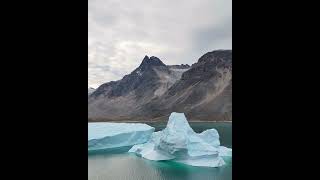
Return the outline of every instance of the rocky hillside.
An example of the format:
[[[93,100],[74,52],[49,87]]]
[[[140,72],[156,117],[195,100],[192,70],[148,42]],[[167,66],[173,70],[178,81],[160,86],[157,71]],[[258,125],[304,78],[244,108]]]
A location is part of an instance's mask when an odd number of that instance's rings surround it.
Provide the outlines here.
[[[128,120],[159,120],[164,119],[173,111],[186,113],[188,119],[195,120],[221,121],[232,120],[232,50],[219,50],[211,52],[205,54],[194,64],[190,67],[189,65],[175,65],[167,66],[157,57],[145,57],[139,67],[119,81],[113,81],[102,85],[98,88],[89,96],[88,103],[88,115],[89,121]]]

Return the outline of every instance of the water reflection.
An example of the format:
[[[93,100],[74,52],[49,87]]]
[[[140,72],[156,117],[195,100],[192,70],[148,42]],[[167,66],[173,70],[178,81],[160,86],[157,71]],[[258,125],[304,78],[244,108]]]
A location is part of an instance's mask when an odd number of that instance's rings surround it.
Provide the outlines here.
[[[99,180],[103,179],[108,180],[172,180],[204,180],[208,179],[213,180],[218,180],[222,179],[227,180],[231,180],[232,163],[228,162],[227,166],[216,168],[194,167],[174,162],[166,161],[151,161],[135,156],[137,155],[131,154],[126,153],[124,154],[118,154],[98,155],[90,156],[88,159],[89,164],[88,169],[89,175],[88,179],[93,180]]]

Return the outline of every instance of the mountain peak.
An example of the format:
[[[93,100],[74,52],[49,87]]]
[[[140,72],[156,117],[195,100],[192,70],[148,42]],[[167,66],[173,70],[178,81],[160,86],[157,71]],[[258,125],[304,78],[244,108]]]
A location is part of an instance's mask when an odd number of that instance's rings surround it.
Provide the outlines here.
[[[152,56],[150,58],[146,55],[143,60],[141,64],[140,63],[140,67],[149,66],[166,66],[158,57]]]
[[[209,52],[205,54],[199,58],[198,62],[203,62],[211,60],[212,61],[219,59],[232,60],[232,50],[215,50],[211,52]]]
[[[146,54],[145,57],[144,57],[142,62],[150,60],[149,59],[149,58]]]

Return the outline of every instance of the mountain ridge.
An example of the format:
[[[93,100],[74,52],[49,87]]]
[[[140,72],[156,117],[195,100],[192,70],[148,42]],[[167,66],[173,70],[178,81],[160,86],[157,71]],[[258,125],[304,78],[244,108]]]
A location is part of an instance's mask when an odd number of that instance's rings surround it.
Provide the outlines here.
[[[197,62],[191,65],[166,65],[158,58],[154,56],[149,57],[145,55],[139,67],[118,81],[112,81],[104,84],[97,88],[92,94],[88,96],[88,121],[145,120],[158,119],[166,116],[173,111],[178,112],[184,112],[189,119],[193,119],[217,121],[232,121],[232,50],[216,50],[205,54],[199,58]]]

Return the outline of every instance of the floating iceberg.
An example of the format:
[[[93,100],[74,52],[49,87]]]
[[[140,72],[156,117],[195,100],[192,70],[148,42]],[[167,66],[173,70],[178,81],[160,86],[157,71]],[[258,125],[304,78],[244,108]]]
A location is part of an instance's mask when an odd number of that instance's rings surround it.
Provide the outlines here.
[[[195,166],[218,167],[224,165],[225,163],[222,157],[227,156],[232,156],[232,150],[226,147],[220,146],[219,136],[218,132],[214,129],[210,129],[203,132],[199,134],[195,133],[188,123],[187,119],[183,113],[172,113],[169,118],[169,120],[165,129],[161,131],[155,132],[151,136],[149,141],[143,144],[139,144],[132,147],[129,152],[135,153],[140,156],[147,159],[152,160],[158,161],[163,160],[169,160]]]
[[[88,151],[104,150],[121,147],[127,146],[131,146],[137,144],[141,144],[147,142],[150,138],[155,129],[149,125],[138,123],[88,123]]]

